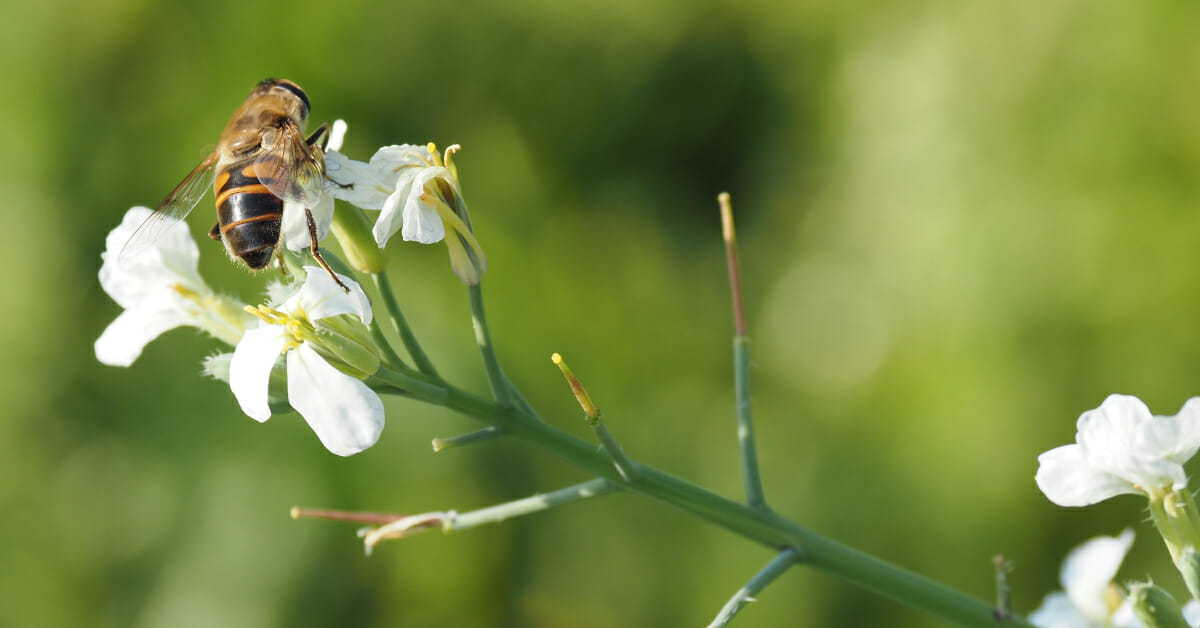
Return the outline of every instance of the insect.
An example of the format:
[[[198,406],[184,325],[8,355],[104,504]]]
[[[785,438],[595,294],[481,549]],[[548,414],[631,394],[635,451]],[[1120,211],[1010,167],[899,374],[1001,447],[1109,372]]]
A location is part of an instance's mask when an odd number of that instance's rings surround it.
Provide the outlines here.
[[[230,255],[257,271],[265,268],[272,260],[280,242],[284,202],[291,201],[304,209],[313,256],[344,290],[350,291],[323,258],[317,244],[317,229],[311,210],[320,199],[325,178],[323,149],[318,143],[329,129],[325,123],[306,139],[303,130],[309,114],[310,102],[304,91],[295,82],[279,79],[267,79],[260,82],[228,121],[215,150],[202,160],[162,202],[152,215],[137,229],[123,249],[122,255],[155,240],[172,222],[182,220],[192,211],[211,185],[216,196],[217,222],[209,233],[210,237],[223,242]]]

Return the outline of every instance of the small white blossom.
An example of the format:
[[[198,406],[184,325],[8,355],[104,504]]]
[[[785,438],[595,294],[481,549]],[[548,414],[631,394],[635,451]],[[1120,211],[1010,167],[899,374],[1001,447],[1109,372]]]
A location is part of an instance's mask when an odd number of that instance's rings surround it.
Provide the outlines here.
[[[264,307],[258,310],[263,319],[258,328],[248,329],[235,349],[229,368],[229,384],[243,411],[254,420],[266,421],[271,415],[268,399],[270,373],[280,356],[286,354],[287,392],[289,404],[301,414],[327,449],[337,455],[348,456],[370,447],[377,441],[384,426],[383,406],[379,396],[359,379],[340,371],[321,353],[330,351],[321,341],[322,335],[331,332],[320,329],[322,319],[344,315],[355,315],[364,325],[371,322],[370,305],[360,286],[350,278],[338,275],[351,291],[347,295],[321,267],[306,266],[307,277],[300,289],[276,309]]]
[[[1064,590],[1047,595],[1040,607],[1028,616],[1030,623],[1045,628],[1095,628],[1112,626],[1135,627],[1140,625],[1129,606],[1125,604],[1113,580],[1134,539],[1134,532],[1127,528],[1117,537],[1096,537],[1073,549],[1065,559],[1060,572],[1060,582]]]
[[[153,212],[145,207],[134,207],[127,212],[121,224],[108,234],[99,279],[104,291],[125,310],[105,330],[95,343],[94,348],[98,361],[112,366],[129,366],[138,358],[146,345],[163,333],[180,326],[196,327],[232,345],[237,343],[250,318],[241,309],[241,304],[213,292],[200,277],[197,267],[199,251],[184,222],[179,221],[163,223],[161,234],[140,246],[125,250],[126,243]]]
[[[430,244],[444,240],[448,246],[453,270],[467,284],[477,284],[486,266],[486,258],[468,223],[466,207],[452,157],[458,146],[452,146],[441,156],[433,145],[421,146],[407,144],[381,147],[367,163],[351,160],[338,153],[328,155],[327,166],[331,177],[348,186],[332,189],[332,195],[363,208],[382,210],[372,231],[379,246],[383,247],[394,234],[400,232],[404,240]],[[453,235],[447,238],[448,229]]]
[[[1051,501],[1062,506],[1086,506],[1122,494],[1143,494],[1156,501],[1170,493],[1183,490],[1188,482],[1182,465],[1200,449],[1200,398],[1190,399],[1175,417],[1153,417],[1145,404],[1135,397],[1123,395],[1111,395],[1096,409],[1084,413],[1078,420],[1076,443],[1055,448],[1040,455],[1036,481],[1038,486]]]

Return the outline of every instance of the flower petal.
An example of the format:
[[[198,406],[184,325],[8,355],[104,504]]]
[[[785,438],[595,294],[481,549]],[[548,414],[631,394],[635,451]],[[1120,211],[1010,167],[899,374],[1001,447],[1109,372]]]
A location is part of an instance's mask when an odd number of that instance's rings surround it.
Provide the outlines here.
[[[236,347],[229,368],[229,381],[231,389],[244,413],[256,420],[262,422],[270,418],[271,412],[268,401],[269,381],[271,370],[287,343],[287,337],[279,326],[263,325],[258,328],[247,330]]]
[[[425,198],[433,193],[426,190],[429,183],[440,176],[450,177],[445,168],[428,168],[421,171],[413,181],[408,200],[403,209],[403,223],[402,236],[404,240],[428,244],[439,242],[445,237],[445,226],[435,206]]]
[[[1187,623],[1194,628],[1200,627],[1200,603],[1193,599],[1188,601],[1182,608],[1182,612]]]
[[[281,238],[289,250],[296,251],[303,251],[311,248],[311,237],[305,212],[305,208],[302,204],[291,201],[285,201],[281,223]],[[334,198],[326,192],[310,209],[316,226],[318,242],[324,240],[331,228],[334,209]]]
[[[383,405],[378,395],[358,379],[348,376],[330,365],[306,343],[287,355],[288,389],[289,402],[303,416],[325,447],[336,455],[349,456],[372,446],[378,439],[384,426]]]
[[[326,174],[337,184],[330,186],[328,191],[330,195],[365,209],[380,209],[387,198],[394,191],[396,174],[380,172],[369,164],[351,159],[338,152],[331,152],[326,155]]]
[[[1119,477],[1091,465],[1082,446],[1072,443],[1045,452],[1038,457],[1039,467],[1036,476],[1037,485],[1049,500],[1061,506],[1084,506],[1096,503],[1120,494],[1135,494],[1139,492],[1128,482]]]
[[[1092,539],[1072,550],[1064,561],[1060,574],[1060,580],[1068,596],[1077,609],[1084,615],[1094,620],[1106,621],[1111,614],[1105,595],[1134,539],[1133,529],[1126,529],[1117,537],[1102,536]]]
[[[348,127],[347,123],[341,119],[337,119],[332,123],[329,135],[329,139],[324,148],[325,152],[340,151],[343,144],[345,135],[347,131]]]
[[[134,207],[127,211],[121,224],[108,234],[99,279],[104,290],[121,306],[128,309],[150,302],[157,309],[163,309],[161,300],[174,285],[180,284],[199,292],[208,292],[197,271],[198,249],[183,220],[147,226],[159,230],[151,241],[125,251],[125,246],[153,212],[145,207]]]
[[[1075,607],[1064,592],[1055,592],[1046,596],[1040,606],[1028,616],[1029,622],[1042,628],[1090,628],[1091,624]]]
[[[94,344],[94,348],[97,359],[105,365],[128,367],[138,358],[146,345],[164,332],[189,323],[190,319],[181,311],[164,310],[154,311],[135,309],[122,312],[104,331]]]
[[[312,322],[323,318],[345,314],[356,314],[364,324],[371,324],[372,314],[369,300],[358,283],[349,277],[339,274],[338,276],[351,291],[347,294],[322,267],[304,266],[307,276],[299,291],[284,303],[281,309],[292,314],[302,313]]]

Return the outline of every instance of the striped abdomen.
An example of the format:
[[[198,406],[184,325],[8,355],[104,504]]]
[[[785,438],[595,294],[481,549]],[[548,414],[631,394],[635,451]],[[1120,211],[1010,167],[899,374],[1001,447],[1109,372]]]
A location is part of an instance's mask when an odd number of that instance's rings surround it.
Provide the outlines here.
[[[279,243],[283,201],[270,192],[256,175],[254,162],[221,169],[214,182],[219,230],[228,251],[234,256],[241,259],[251,268],[256,270],[264,268],[270,263],[275,247]]]

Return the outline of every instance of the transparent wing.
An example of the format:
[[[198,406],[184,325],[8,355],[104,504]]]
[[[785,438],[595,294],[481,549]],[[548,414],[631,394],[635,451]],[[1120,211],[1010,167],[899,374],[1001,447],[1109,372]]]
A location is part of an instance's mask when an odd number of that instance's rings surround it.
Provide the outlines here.
[[[315,207],[322,195],[324,166],[323,151],[317,146],[307,144],[296,124],[286,123],[282,127],[268,129],[263,133],[262,154],[255,162],[255,174],[263,185],[279,198],[298,203],[307,208]]]
[[[200,200],[213,185],[217,155],[215,151],[209,155],[167,196],[153,213],[139,226],[124,245],[118,255],[118,260],[134,256],[154,243],[173,225],[181,221],[193,210]]]

